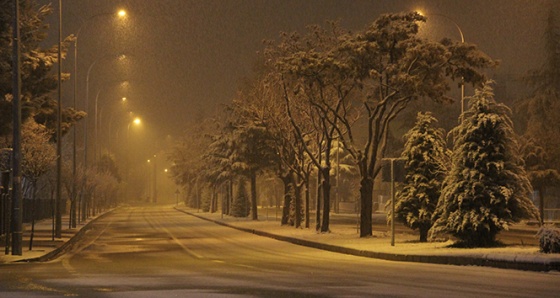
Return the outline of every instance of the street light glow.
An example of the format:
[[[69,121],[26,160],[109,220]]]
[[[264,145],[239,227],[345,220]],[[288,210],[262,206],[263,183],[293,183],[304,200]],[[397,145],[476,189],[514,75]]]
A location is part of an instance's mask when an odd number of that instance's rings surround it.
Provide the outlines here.
[[[118,16],[121,17],[125,17],[126,15],[126,11],[123,9],[122,9],[118,11]]]
[[[138,117],[136,117],[133,121],[133,122],[135,125],[139,125],[141,123],[141,119]]]

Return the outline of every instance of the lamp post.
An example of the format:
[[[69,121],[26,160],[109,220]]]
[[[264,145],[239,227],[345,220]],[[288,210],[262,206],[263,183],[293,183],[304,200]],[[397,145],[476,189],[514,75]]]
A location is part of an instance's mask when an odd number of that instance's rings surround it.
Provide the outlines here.
[[[443,18],[452,23],[458,31],[461,39],[461,43],[464,44],[465,40],[463,32],[460,26],[451,18],[443,14],[435,13],[424,13],[421,11],[417,11],[417,13],[423,16],[435,16]],[[464,77],[461,77],[461,121],[463,121],[464,107],[465,92]]]
[[[95,98],[94,111],[94,164],[97,160],[98,156],[98,146],[99,142],[98,137],[99,128],[99,124],[101,116],[102,109],[103,107],[102,106],[100,110],[98,107],[99,107],[98,101],[99,103],[99,97],[102,91],[106,90],[102,88],[98,90],[98,91]],[[126,104],[126,97],[121,97],[121,98],[120,102],[124,104],[125,102]],[[118,83],[122,84],[122,81]],[[127,82],[129,81],[125,81],[123,82]]]
[[[80,34],[85,25],[90,21],[98,17],[104,16],[113,15],[113,13],[100,13],[92,16],[83,22],[75,35],[74,44],[74,78],[73,82],[74,86],[73,99],[73,106],[77,111],[77,91],[78,69],[78,42]],[[77,145],[76,142],[77,136],[76,125],[73,128],[73,142],[72,165],[73,163],[72,176],[74,182],[72,188],[73,197],[76,193],[76,176],[77,170],[76,166],[77,164],[76,160],[77,158],[76,149]],[[72,221],[71,225],[74,229],[76,226],[76,217],[75,210],[72,210]],[[123,10],[118,11],[118,16],[122,18],[126,16],[126,12]]]
[[[136,125],[140,125],[142,121],[139,117],[135,117],[131,122],[130,120],[127,126],[127,137],[126,135],[127,143],[127,150],[130,150],[130,128],[132,124]],[[126,155],[126,172],[127,182],[130,183],[130,153]],[[128,191],[131,185],[127,185],[127,189],[126,194],[127,192],[127,197],[129,196],[129,192]]]
[[[86,86],[85,109],[87,113],[89,110],[89,81],[91,72],[94,67],[97,63],[97,62],[101,60],[115,55],[106,55],[92,62],[89,67],[86,76]],[[88,142],[88,127],[87,122],[89,121],[85,121],[84,124],[84,166],[87,170],[88,166],[88,156],[87,152]],[[122,54],[116,56],[121,60],[126,58],[126,56]],[[95,102],[97,108],[97,101],[96,103]]]
[[[395,164],[394,166],[395,161],[399,161],[406,160],[405,158],[399,157],[397,158],[385,158],[381,159],[390,163],[390,171],[391,193],[391,246],[395,246],[395,179],[396,181],[395,174]]]
[[[153,172],[153,202],[156,203],[157,203],[157,160],[156,155],[154,155]]]
[[[12,255],[22,255],[22,237],[23,233],[22,214],[23,201],[22,188],[22,179],[21,164],[22,160],[21,141],[21,79],[20,68],[21,64],[20,59],[20,41],[19,18],[19,5],[17,0],[12,0],[13,12],[12,39],[12,57],[13,61],[12,74],[13,102],[12,106],[13,124],[12,176],[12,212],[11,216],[12,224],[11,230],[12,234]],[[9,235],[7,233],[6,238],[8,242]],[[6,245],[6,254],[8,251],[8,245]]]
[[[148,165],[147,172],[147,176],[146,185],[148,185],[147,197],[147,201],[148,203],[151,202],[152,188],[151,182],[152,180],[151,178],[152,174],[150,170],[151,160],[152,159],[148,159],[147,161]]]
[[[115,143],[116,141],[115,140],[111,140],[111,137],[109,133],[109,136],[106,135],[106,138],[110,140],[107,141],[106,148],[108,148],[108,151],[112,151],[114,152]],[[107,131],[110,132],[112,131],[113,123],[114,118],[115,120],[114,114],[116,113],[112,112],[108,122],[108,126]],[[123,111],[126,111],[126,107],[128,102],[128,98],[126,97],[122,97],[121,100],[121,102],[123,106]],[[109,150],[110,146],[112,150]],[[117,132],[117,137],[118,135],[118,130]],[[108,144],[113,144],[111,145]]]

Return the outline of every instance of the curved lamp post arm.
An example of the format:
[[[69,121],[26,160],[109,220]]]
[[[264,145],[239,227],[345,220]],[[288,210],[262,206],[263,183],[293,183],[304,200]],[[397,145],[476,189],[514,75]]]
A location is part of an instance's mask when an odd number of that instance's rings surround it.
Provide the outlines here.
[[[424,13],[419,11],[417,12],[421,15],[428,16],[436,16],[441,17],[452,23],[458,31],[461,39],[461,43],[465,43],[465,38],[462,30],[458,23],[456,22],[451,18],[443,14],[435,13]],[[463,121],[464,108],[465,90],[464,78],[462,76],[461,81],[461,120],[459,121]]]

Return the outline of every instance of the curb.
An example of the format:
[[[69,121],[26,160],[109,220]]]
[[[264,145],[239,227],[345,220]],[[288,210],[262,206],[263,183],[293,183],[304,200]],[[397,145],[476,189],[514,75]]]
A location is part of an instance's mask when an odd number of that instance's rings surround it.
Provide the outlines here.
[[[214,220],[176,208],[173,209],[192,216],[224,226],[253,234],[291,243],[293,244],[334,252],[357,256],[386,260],[392,261],[425,263],[451,265],[464,266],[477,266],[490,267],[504,269],[513,269],[527,271],[539,271],[543,272],[554,271],[560,271],[560,261],[542,262],[533,262],[510,260],[499,260],[486,257],[448,256],[412,255],[386,253],[362,250],[328,244],[285,236],[268,233],[263,231],[239,227],[226,223],[222,221]]]
[[[76,233],[60,246],[42,256],[14,261],[14,263],[19,263],[40,262],[44,262],[52,260],[57,258],[69,250],[91,229],[94,222],[112,213],[116,209],[112,209],[92,219],[79,230]]]

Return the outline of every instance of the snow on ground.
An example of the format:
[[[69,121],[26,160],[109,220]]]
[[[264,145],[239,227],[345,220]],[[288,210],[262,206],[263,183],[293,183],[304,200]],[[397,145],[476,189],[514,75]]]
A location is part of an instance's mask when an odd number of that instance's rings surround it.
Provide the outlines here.
[[[449,247],[453,242],[452,240],[423,243],[418,242],[418,236],[414,234],[401,233],[395,234],[395,246],[391,246],[391,236],[388,227],[386,231],[374,231],[373,237],[359,238],[358,226],[346,224],[332,224],[330,233],[317,233],[312,222],[309,229],[303,228],[299,229],[289,226],[281,226],[278,220],[272,215],[267,219],[263,216],[261,220],[255,221],[245,218],[236,218],[224,215],[199,212],[195,210],[188,210],[194,214],[205,218],[224,222],[234,226],[268,232],[268,233],[345,247],[361,250],[385,253],[408,255],[455,256],[466,257],[475,257],[488,259],[530,262],[560,262],[560,254],[546,254],[539,252],[539,247],[532,245],[522,245],[491,248],[455,248]]]

